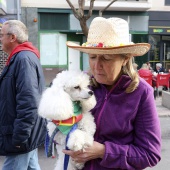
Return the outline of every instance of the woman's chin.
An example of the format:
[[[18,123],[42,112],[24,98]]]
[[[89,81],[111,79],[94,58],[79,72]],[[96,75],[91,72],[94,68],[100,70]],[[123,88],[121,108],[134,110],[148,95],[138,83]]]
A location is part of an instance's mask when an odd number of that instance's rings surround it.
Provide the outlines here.
[[[99,79],[97,80],[96,78],[96,80],[98,83],[107,85],[107,82],[103,80]]]
[[[102,80],[104,79],[99,78],[95,78],[98,83],[103,84],[107,81]]]
[[[113,82],[110,82],[109,80],[109,82],[105,80],[101,79],[96,79],[97,82],[101,84],[103,84],[107,86],[112,86],[113,84]]]

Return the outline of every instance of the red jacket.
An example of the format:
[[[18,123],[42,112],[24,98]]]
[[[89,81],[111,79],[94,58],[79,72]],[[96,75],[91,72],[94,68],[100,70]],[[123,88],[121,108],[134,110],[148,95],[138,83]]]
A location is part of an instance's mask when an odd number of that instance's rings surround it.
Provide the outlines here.
[[[140,77],[145,76],[153,75],[152,74],[152,72],[150,70],[146,69],[142,69],[138,70],[138,73]]]

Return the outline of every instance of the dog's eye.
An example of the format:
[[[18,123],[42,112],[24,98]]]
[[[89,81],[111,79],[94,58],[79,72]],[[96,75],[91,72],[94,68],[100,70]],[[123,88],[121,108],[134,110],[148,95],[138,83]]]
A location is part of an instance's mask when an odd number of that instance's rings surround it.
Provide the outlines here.
[[[76,89],[80,89],[80,87],[78,86],[73,87]]]

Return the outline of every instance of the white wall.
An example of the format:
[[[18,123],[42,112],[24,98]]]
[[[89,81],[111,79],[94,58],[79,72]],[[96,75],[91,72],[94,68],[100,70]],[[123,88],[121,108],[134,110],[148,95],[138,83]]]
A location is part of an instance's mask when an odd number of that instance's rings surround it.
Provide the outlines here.
[[[165,0],[152,0],[152,8],[148,11],[152,10],[161,11],[170,11],[170,6],[164,6],[165,2]]]
[[[46,0],[22,0],[21,2],[21,6],[24,7],[33,7],[48,8],[71,8],[67,5],[69,4],[65,1],[67,0],[48,0],[50,1]],[[71,0],[72,4],[75,4],[73,5],[77,4],[78,1],[76,0]]]
[[[151,1],[153,0],[142,0],[138,1],[132,0],[131,1],[121,0],[122,1],[117,1],[108,8],[111,10],[120,11],[118,10],[125,11],[145,11],[151,8]],[[21,0],[21,6],[24,7],[31,7],[48,8],[61,8],[70,9],[70,7],[66,1],[67,0]],[[103,9],[103,7],[106,7],[109,3],[110,5],[111,0],[95,0],[94,5],[94,9]],[[89,9],[90,4],[90,0],[85,0],[85,9]],[[70,0],[70,1],[77,9],[78,5],[78,0]]]

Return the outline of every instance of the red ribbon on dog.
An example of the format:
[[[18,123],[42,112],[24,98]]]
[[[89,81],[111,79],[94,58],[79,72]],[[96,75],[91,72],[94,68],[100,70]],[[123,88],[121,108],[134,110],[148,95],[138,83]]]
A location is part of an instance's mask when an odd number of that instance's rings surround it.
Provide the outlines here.
[[[74,116],[68,119],[64,120],[52,120],[52,122],[58,126],[62,125],[65,126],[71,126],[76,123],[80,121],[82,119],[83,115],[81,113],[80,115]]]

